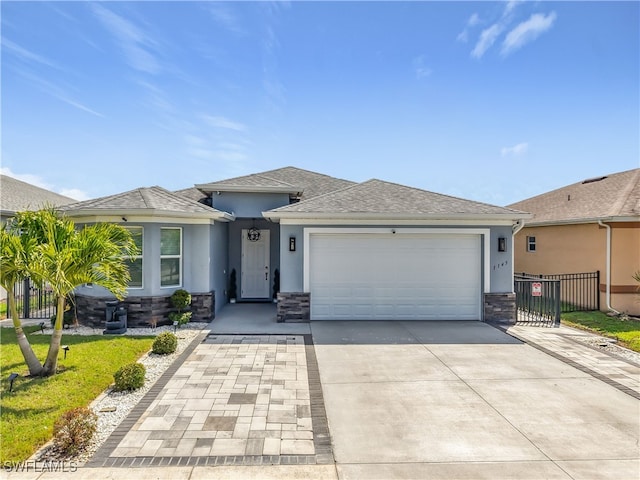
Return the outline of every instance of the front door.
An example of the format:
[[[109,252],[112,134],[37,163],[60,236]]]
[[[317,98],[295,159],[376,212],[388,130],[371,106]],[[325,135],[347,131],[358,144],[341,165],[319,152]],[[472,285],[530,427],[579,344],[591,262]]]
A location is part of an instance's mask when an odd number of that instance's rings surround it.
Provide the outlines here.
[[[265,229],[260,231],[259,239],[249,238],[249,229],[242,229],[242,236],[241,282],[241,298],[248,299],[265,299],[270,298],[270,231]]]

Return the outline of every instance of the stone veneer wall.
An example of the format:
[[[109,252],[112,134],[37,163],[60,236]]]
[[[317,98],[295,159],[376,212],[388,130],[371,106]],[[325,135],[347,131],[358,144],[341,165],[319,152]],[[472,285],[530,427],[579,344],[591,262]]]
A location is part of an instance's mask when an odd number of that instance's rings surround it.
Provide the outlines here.
[[[284,293],[280,292],[277,296],[277,322],[310,322],[310,293],[302,292],[288,292]]]
[[[505,322],[515,324],[517,318],[516,305],[516,293],[484,293],[484,322]]]
[[[137,297],[130,296],[118,303],[127,309],[127,323],[129,327],[146,327],[155,322],[157,326],[172,324],[167,315],[175,310],[170,304],[170,296]],[[115,300],[112,298],[96,297],[75,295],[78,321],[82,325],[103,329],[105,321],[106,302]],[[208,322],[212,321],[215,315],[215,292],[192,293],[192,302],[190,310],[193,312],[191,321]]]

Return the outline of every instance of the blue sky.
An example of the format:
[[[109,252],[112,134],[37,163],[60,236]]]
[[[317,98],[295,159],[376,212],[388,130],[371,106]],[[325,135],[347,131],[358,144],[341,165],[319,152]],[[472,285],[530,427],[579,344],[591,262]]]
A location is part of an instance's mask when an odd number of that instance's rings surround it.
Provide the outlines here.
[[[220,179],[292,165],[356,181],[377,178],[502,206],[589,177],[640,167],[640,15],[639,2],[286,2],[1,2],[2,172],[78,199],[98,197],[154,184],[173,190]]]

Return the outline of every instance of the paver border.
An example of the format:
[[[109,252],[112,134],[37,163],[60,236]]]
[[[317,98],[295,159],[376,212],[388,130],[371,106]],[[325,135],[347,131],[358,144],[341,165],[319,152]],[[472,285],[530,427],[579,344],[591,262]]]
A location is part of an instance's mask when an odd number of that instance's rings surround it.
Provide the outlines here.
[[[583,372],[588,374],[601,381],[639,400],[640,400],[640,393],[618,382],[607,376],[577,362],[553,350],[551,350],[528,338],[521,336],[514,332],[510,332],[504,325],[496,323],[492,323],[486,322],[490,325],[502,331],[508,335],[521,341]],[[582,346],[593,350],[599,353],[607,355],[617,360],[622,361],[631,365],[637,366],[631,362],[595,348],[589,345],[583,344],[563,334],[563,337]]]
[[[155,466],[205,466],[238,465],[246,466],[267,465],[299,465],[334,464],[334,460],[319,371],[312,335],[304,334],[216,333],[205,331],[194,338],[181,354],[169,367],[112,433],[88,462],[83,467],[88,468],[111,467],[134,468],[143,468]],[[125,457],[111,457],[110,455],[157,397],[179,368],[200,344],[204,342],[209,335],[220,336],[241,335],[247,337],[267,335],[272,336],[297,336],[303,338],[305,347],[312,426],[315,455],[255,455],[233,456],[190,456],[168,457],[163,456]]]

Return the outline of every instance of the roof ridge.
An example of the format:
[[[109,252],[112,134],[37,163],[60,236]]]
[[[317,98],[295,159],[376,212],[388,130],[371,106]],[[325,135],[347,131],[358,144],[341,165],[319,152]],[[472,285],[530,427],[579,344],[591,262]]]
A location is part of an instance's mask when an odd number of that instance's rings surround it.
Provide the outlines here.
[[[316,201],[330,195],[334,195],[356,187],[367,182],[363,182],[359,183],[355,183],[346,187],[319,195],[303,200],[292,205],[300,206],[312,201]],[[288,207],[293,204],[288,204],[290,205],[285,205],[272,210],[273,211],[279,211],[280,209],[284,209]]]
[[[631,171],[636,170],[632,176],[632,177],[617,200],[612,206],[611,213],[612,216],[618,215],[620,211],[626,204],[630,196],[636,187],[638,182],[640,179],[640,168],[636,169],[632,169]],[[624,171],[619,173],[625,173]]]

